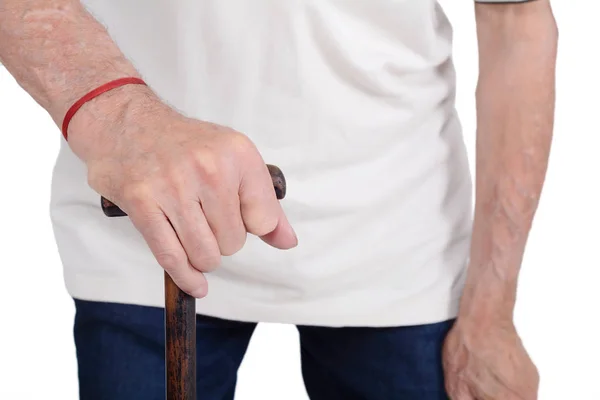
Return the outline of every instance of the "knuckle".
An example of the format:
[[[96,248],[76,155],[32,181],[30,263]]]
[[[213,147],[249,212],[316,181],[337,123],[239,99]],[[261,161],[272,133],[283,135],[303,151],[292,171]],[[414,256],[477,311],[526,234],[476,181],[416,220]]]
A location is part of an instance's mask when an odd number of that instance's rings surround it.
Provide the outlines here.
[[[209,252],[205,251],[198,256],[194,263],[194,267],[202,272],[211,272],[215,270],[220,266],[221,260],[221,253],[213,251]]]
[[[121,197],[124,202],[133,206],[139,205],[146,202],[151,195],[151,190],[149,185],[145,183],[135,183],[125,186],[122,190]]]
[[[166,190],[177,190],[180,188],[185,186],[185,178],[186,174],[185,169],[180,167],[180,165],[175,165],[169,167],[159,179],[157,180],[156,185],[159,186],[159,190],[165,191]]]
[[[216,157],[212,156],[208,156],[203,158],[199,165],[198,171],[199,171],[201,181],[206,185],[213,187],[219,187],[222,182],[222,169],[220,163]]]
[[[233,151],[237,153],[245,153],[254,150],[254,145],[252,141],[245,135],[241,133],[233,131],[230,137],[230,145]]]
[[[157,262],[161,265],[163,269],[170,273],[176,270],[186,263],[186,259],[181,255],[175,252],[169,251],[165,251],[156,254],[156,258]]]
[[[253,224],[253,233],[259,236],[263,236],[268,234],[272,232],[276,229],[278,223],[278,219],[274,217],[269,216],[265,216],[257,220],[255,224]]]
[[[229,243],[227,245],[221,246],[221,256],[231,256],[235,254],[241,250],[244,246],[246,242],[247,236],[245,232],[243,234],[237,235],[237,237]]]
[[[216,155],[214,150],[197,150],[192,152],[192,156],[190,158],[192,165],[192,170],[203,184],[217,187],[221,181],[222,172],[224,163],[222,162],[220,157]]]

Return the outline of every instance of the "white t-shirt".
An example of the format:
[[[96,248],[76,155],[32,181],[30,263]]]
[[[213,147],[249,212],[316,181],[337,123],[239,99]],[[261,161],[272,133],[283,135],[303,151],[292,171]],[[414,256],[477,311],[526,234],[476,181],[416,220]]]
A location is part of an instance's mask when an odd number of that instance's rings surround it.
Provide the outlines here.
[[[461,129],[454,105],[455,78],[451,57],[451,27],[436,0],[158,0],[141,3],[133,0],[86,0],[89,10],[102,22],[148,83],[165,101],[189,116],[229,126],[250,136],[267,162],[280,166],[288,179],[288,193],[282,204],[299,237],[299,246],[289,251],[273,249],[252,235],[239,253],[223,259],[221,268],[208,275],[209,297],[197,301],[197,312],[228,319],[330,326],[395,326],[436,322],[454,317],[463,285],[471,232],[471,179]],[[85,167],[64,142],[53,175],[51,214],[70,295],[83,299],[163,307],[163,271],[128,218],[106,218],[100,208],[99,195],[88,186]]]

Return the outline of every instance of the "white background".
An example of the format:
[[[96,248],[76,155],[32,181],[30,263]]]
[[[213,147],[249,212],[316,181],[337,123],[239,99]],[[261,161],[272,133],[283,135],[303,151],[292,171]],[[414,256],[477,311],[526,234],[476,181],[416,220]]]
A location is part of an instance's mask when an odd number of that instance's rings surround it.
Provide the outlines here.
[[[600,4],[593,0],[554,0],[554,7],[560,30],[557,107],[555,137],[547,181],[526,254],[520,284],[516,316],[518,328],[542,375],[540,400],[600,400],[600,232],[600,122],[600,45]],[[8,73],[0,66],[0,180],[1,184],[0,255],[0,399],[11,400],[53,398],[68,400],[77,399],[76,362],[72,337],[73,304],[64,288],[60,261],[55,246],[48,213],[51,171],[59,147],[59,132],[45,112],[20,89]],[[256,332],[240,372],[237,400],[271,399],[307,400],[301,379],[297,335],[292,326],[261,325]],[[455,27],[455,61],[458,73],[459,94],[457,102],[472,160],[474,143],[474,91],[477,75],[476,43],[472,1],[447,0],[442,2]]]

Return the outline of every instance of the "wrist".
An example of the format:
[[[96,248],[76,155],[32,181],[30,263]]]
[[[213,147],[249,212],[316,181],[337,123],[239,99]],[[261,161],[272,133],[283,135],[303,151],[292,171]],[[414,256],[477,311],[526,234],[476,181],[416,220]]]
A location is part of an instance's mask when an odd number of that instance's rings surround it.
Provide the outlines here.
[[[471,322],[476,326],[487,327],[485,326],[496,325],[512,324],[514,309],[516,301],[516,279],[509,279],[505,277],[500,277],[489,268],[483,269],[477,269],[471,267],[462,295],[459,311],[459,319],[464,321]]]
[[[69,145],[73,150],[84,162],[91,158],[98,152],[104,151],[108,148],[114,147],[115,140],[124,134],[128,121],[138,118],[144,113],[153,113],[161,103],[151,89],[144,85],[136,84],[128,84],[105,92],[85,103],[73,117],[69,125]]]

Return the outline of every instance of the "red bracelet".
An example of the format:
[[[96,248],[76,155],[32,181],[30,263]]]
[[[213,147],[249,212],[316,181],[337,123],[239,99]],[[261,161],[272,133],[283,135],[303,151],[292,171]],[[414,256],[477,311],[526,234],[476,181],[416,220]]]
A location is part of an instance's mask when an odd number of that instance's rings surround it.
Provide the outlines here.
[[[124,78],[121,78],[107,83],[91,91],[71,106],[71,107],[67,112],[63,121],[62,128],[62,133],[66,141],[68,136],[67,132],[70,121],[76,113],[85,103],[106,92],[124,85],[131,84],[138,84],[147,85],[142,79],[133,77],[128,77]]]

